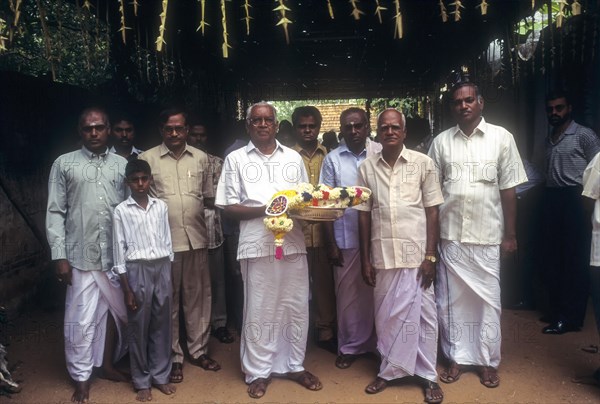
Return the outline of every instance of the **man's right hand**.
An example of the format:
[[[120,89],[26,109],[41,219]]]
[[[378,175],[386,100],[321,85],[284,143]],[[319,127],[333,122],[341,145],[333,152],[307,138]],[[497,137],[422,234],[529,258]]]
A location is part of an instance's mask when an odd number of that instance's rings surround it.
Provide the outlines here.
[[[329,246],[328,251],[328,259],[330,264],[334,266],[343,266],[344,264],[343,256],[339,248],[336,244],[333,244]]]
[[[375,271],[373,267],[370,262],[366,263],[362,263],[362,275],[364,282],[368,285],[372,287],[376,287],[376,278]]]
[[[67,285],[71,285],[72,273],[72,268],[67,259],[60,259],[56,261],[56,269],[55,267],[57,277],[59,282],[63,282],[67,284]]]

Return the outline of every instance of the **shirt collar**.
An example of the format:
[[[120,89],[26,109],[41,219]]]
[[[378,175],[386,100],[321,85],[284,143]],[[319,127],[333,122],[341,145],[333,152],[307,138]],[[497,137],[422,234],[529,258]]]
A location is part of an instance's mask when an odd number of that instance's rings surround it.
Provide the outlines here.
[[[105,151],[102,153],[98,154],[91,151],[84,146],[82,146],[81,150],[82,152],[88,160],[90,160],[96,157],[104,159],[107,155],[109,151],[107,146]]]
[[[481,134],[479,135],[484,135],[487,131],[487,124],[485,121],[484,117],[481,117],[481,120],[474,130],[472,135]],[[455,127],[454,137],[458,134],[462,134],[462,135],[466,136],[468,135],[463,133],[458,124]]]
[[[396,161],[402,160],[404,162],[410,162],[413,160],[412,156],[404,144],[403,147]],[[378,156],[377,157],[378,162],[388,165],[384,158],[383,159],[382,151],[380,151],[374,156]]]
[[[263,155],[263,153],[259,151],[259,149],[254,145],[252,141],[249,141],[246,147],[246,151],[248,154],[252,151],[254,150],[258,153],[262,155]],[[282,146],[278,140],[276,140],[276,146],[272,154],[273,154],[278,150],[284,151]]]
[[[579,126],[573,119],[571,122],[564,132],[564,135],[572,135],[576,133]]]
[[[166,155],[172,155],[172,153],[168,147],[163,143],[159,146],[160,156],[163,157]],[[192,148],[193,147],[189,146],[186,142],[186,144],[185,148],[182,154],[189,153],[193,155]]]
[[[133,198],[134,197],[130,196],[126,199],[126,204],[130,206],[133,205],[137,206],[141,208]],[[148,206],[152,205],[156,203],[156,199],[149,196],[148,195],[148,199],[149,201]]]
[[[351,151],[350,151],[346,143],[344,141],[344,143],[339,145],[337,149],[334,150],[339,150],[339,153],[349,153],[355,156],[357,156]],[[365,144],[365,148],[357,155],[359,156],[363,154],[366,154],[366,142]]]
[[[315,155],[319,151],[325,155],[327,154],[327,149],[320,143],[317,144],[317,147],[312,155],[310,155],[297,143],[291,148],[301,154],[311,157]]]

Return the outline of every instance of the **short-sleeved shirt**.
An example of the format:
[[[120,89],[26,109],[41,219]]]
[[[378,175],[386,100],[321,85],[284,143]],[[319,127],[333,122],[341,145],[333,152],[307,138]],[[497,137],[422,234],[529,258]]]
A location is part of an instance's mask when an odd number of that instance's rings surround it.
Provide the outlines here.
[[[273,154],[267,155],[261,153],[251,141],[248,145],[230,153],[225,159],[221,176],[219,181],[215,203],[219,207],[224,208],[230,205],[239,205],[251,207],[259,207],[267,204],[276,192],[295,188],[299,183],[308,182],[306,170],[301,156],[295,151],[277,142]],[[247,259],[271,256],[275,256],[274,235],[264,226],[263,217],[240,221],[240,235],[237,259]],[[304,238],[299,221],[294,220],[293,230],[285,235],[283,247],[284,255],[299,254],[306,254]]]
[[[126,262],[135,261],[151,261],[167,257],[173,261],[172,245],[168,217],[168,209],[166,203],[158,199],[149,197],[147,207],[143,208],[130,196],[127,200],[118,205],[114,212],[113,228],[114,250],[114,265],[111,271],[116,274],[126,274]]]
[[[404,147],[393,167],[389,166],[380,153],[366,159],[359,168],[358,185],[370,188],[373,194],[366,204],[355,206],[356,210],[371,211],[371,263],[377,269],[413,268],[420,266],[424,258],[427,238],[425,208],[443,204],[443,198],[435,166],[431,158],[423,154]]]
[[[595,132],[591,129],[578,124],[573,120],[565,131],[554,144],[549,136],[546,140],[546,185],[549,187],[558,187],[581,186],[583,172],[589,163],[600,150],[600,139]]]
[[[504,219],[500,195],[500,190],[510,189],[528,180],[512,134],[502,127],[486,123],[483,117],[471,136],[465,135],[458,125],[441,133],[434,139],[428,154],[434,160],[442,186],[444,202],[440,207],[440,235],[442,239],[480,245],[497,245],[501,243],[504,226]]]
[[[328,150],[323,146],[320,143],[312,154],[310,154],[303,149],[300,145],[296,144],[292,149],[296,151],[302,156],[310,183],[315,187],[319,182],[319,178],[322,165]],[[309,223],[303,220],[302,224],[306,246],[309,247],[319,247],[324,245],[322,238],[323,238],[323,226],[319,223]]]
[[[589,164],[583,174],[583,185],[584,183],[583,195],[595,200],[594,210],[592,217],[592,241],[591,248],[590,265],[600,267],[600,153],[598,153]]]
[[[365,159],[371,155],[366,148],[357,155],[350,151],[345,143],[341,143],[339,147],[331,151],[326,157],[321,168],[320,183],[332,187],[353,186],[357,185],[358,175],[358,167]],[[342,249],[346,249],[359,248],[358,225],[358,212],[353,209],[346,209],[343,216],[334,222],[334,226],[335,240],[338,247]],[[374,142],[370,142],[373,155],[381,150],[381,145]]]
[[[51,169],[48,186],[48,197],[46,221],[46,232],[51,252],[52,260],[67,259],[71,266],[83,271],[96,270],[109,271],[113,263],[112,221],[114,208],[129,195],[124,175],[127,160],[118,155],[106,152],[101,154],[96,154],[83,147],[79,150],[64,154],[57,158]]]
[[[141,154],[139,158],[146,161],[150,164],[154,180],[150,188],[150,195],[164,201],[168,205],[169,221],[174,252],[188,251],[192,249],[208,248],[208,243],[204,212],[204,198],[210,198],[214,196],[213,185],[209,166],[208,155],[202,151],[188,145],[177,160],[164,143]]]

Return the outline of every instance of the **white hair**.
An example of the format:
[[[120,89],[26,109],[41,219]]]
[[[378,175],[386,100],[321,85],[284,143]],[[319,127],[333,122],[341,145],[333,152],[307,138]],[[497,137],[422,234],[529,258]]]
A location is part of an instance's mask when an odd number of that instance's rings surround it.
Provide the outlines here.
[[[258,107],[270,107],[273,112],[275,121],[277,121],[277,111],[274,106],[265,101],[261,101],[251,105],[246,111],[246,121],[250,120],[251,113],[253,108]]]
[[[390,111],[394,111],[400,114],[401,116],[402,123],[404,128],[406,129],[406,118],[404,114],[400,111],[394,108],[390,108],[392,107],[388,108],[387,108],[380,112],[377,116],[377,126],[379,125],[379,121],[381,116],[386,112]]]

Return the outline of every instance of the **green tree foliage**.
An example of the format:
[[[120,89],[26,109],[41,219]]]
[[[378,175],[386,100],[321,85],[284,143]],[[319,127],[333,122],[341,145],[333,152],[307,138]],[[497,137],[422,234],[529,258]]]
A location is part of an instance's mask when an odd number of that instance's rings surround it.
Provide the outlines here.
[[[12,43],[7,43],[6,50],[0,54],[0,71],[15,71],[38,77],[48,76],[57,81],[87,88],[93,88],[106,82],[112,78],[114,70],[110,57],[110,31],[105,22],[100,20],[89,10],[69,1],[63,0],[40,0],[36,1],[22,1],[21,12],[17,27],[13,30]],[[14,25],[14,12],[9,1],[1,1],[0,6],[0,18],[6,21],[8,26]],[[8,36],[8,28],[0,35]]]

